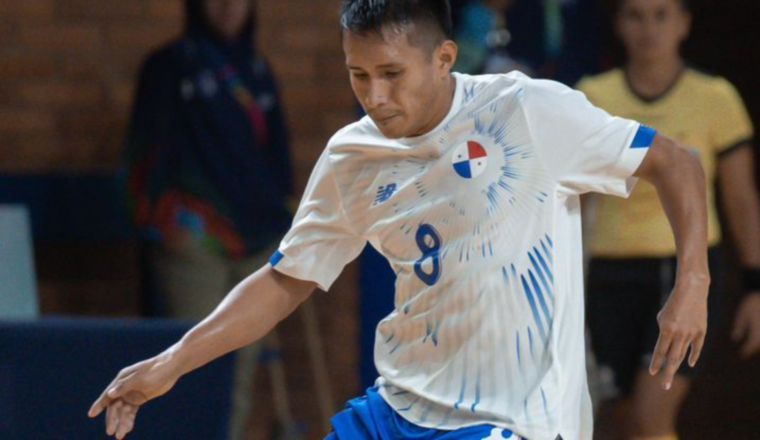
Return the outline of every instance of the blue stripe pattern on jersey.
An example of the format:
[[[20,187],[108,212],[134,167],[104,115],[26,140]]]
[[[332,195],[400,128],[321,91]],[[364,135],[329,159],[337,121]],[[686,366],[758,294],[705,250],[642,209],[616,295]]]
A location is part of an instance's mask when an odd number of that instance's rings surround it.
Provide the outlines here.
[[[532,291],[523,275],[520,276],[520,277],[525,295],[527,299],[530,306],[535,323],[540,333],[543,340],[546,341],[547,335],[541,320],[537,305]]]

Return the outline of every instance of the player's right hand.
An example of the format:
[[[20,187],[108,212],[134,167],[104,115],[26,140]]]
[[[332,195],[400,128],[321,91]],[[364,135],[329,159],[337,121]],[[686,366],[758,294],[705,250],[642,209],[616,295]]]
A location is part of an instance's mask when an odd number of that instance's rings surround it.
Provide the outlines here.
[[[95,418],[106,409],[106,431],[109,436],[114,436],[118,439],[123,439],[133,429],[136,416],[141,405],[154,398],[161,396],[170,390],[179,378],[179,374],[169,361],[169,354],[163,353],[157,356],[135,364],[121,370],[93,404],[88,413],[88,417]]]
[[[670,390],[675,375],[690,348],[688,363],[693,368],[700,356],[703,347],[707,329],[707,300],[709,285],[709,277],[698,277],[684,282],[677,281],[674,290],[657,316],[660,333],[655,347],[649,369],[650,375],[658,375],[662,370],[662,385],[665,390]]]

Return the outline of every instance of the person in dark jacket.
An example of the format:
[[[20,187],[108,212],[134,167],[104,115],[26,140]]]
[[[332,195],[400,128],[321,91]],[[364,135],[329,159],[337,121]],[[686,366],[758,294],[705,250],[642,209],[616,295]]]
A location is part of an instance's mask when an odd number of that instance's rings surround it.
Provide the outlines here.
[[[249,0],[186,0],[186,29],[179,39],[151,54],[142,67],[125,153],[127,193],[144,246],[149,284],[162,315],[199,321],[212,310],[236,282],[250,274],[265,262],[291,223],[287,200],[292,191],[287,133],[273,76],[265,60],[256,52],[253,38],[255,29],[254,4]],[[230,439],[243,438],[250,407],[250,387],[257,348],[238,353]]]

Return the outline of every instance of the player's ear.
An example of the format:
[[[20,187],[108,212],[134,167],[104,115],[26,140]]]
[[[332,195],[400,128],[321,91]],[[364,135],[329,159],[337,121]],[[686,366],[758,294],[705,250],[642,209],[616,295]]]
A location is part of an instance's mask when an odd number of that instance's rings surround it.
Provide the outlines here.
[[[446,40],[436,48],[434,55],[434,60],[438,68],[444,73],[448,75],[457,60],[458,48],[455,42],[451,40]]]

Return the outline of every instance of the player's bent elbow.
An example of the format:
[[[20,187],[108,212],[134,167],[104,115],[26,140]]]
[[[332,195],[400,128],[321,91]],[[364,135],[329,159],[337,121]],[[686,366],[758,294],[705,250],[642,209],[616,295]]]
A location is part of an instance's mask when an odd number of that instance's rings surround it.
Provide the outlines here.
[[[691,175],[704,180],[704,172],[698,158],[694,155],[685,147],[666,137],[658,135],[655,139],[639,169],[637,170],[636,175],[650,182],[655,183],[666,177],[671,177],[686,178]]]
[[[679,144],[674,143],[673,146],[673,159],[672,157],[673,168],[677,170],[676,175],[686,177],[687,173],[702,181],[706,180],[704,170],[698,156],[684,146]]]

